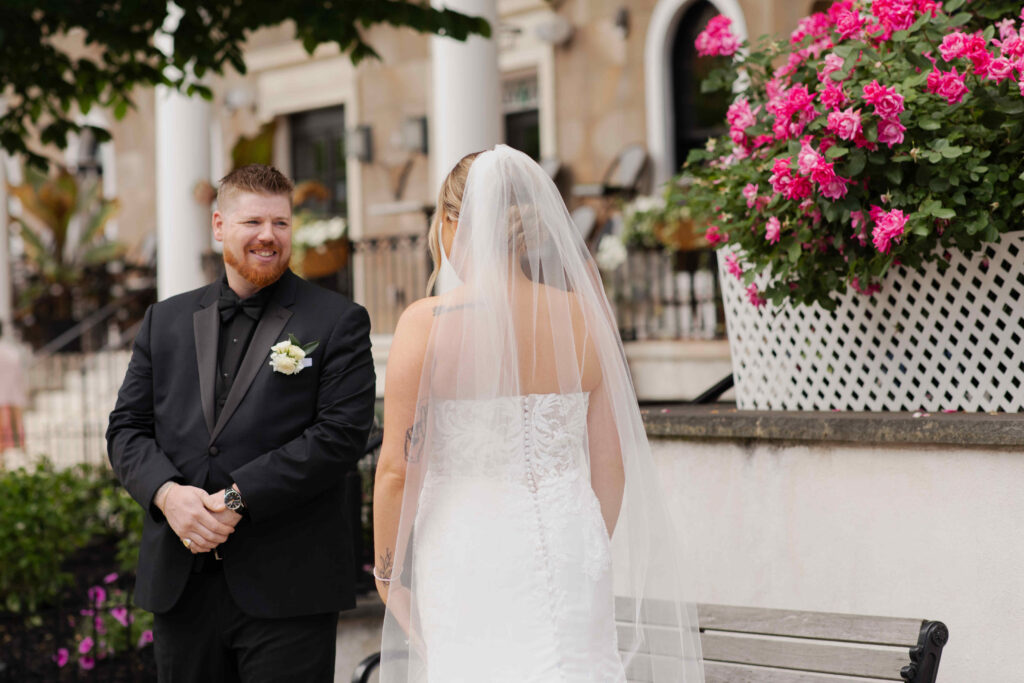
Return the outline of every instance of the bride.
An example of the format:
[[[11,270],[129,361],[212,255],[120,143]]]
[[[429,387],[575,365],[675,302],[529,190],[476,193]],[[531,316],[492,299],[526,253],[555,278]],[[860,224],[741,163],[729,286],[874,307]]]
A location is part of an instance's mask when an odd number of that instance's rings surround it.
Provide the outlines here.
[[[501,145],[461,159],[443,182],[429,240],[435,267],[427,292],[439,276],[439,295],[414,302],[398,323],[388,361],[383,442],[374,489],[375,577],[386,605],[380,676],[382,683],[589,683],[634,680],[695,683],[703,680],[695,611],[680,599],[677,545],[659,494],[649,448],[614,321],[596,267],[550,178],[527,155]]]

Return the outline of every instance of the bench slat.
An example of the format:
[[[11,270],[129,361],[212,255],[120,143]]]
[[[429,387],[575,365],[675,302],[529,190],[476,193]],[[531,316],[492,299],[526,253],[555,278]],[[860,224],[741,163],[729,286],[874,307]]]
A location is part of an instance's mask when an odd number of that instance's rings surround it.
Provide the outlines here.
[[[699,625],[702,630],[706,630],[815,639],[890,646],[912,647],[916,645],[923,622],[919,619],[912,619],[746,607],[739,607],[710,604],[698,604]],[[644,601],[640,620],[643,625],[670,626],[677,622],[675,605],[667,601],[649,599]],[[616,617],[620,622],[633,622],[635,600],[618,595],[615,599]]]
[[[757,667],[711,662],[705,662],[705,683],[883,683],[884,679],[827,675]]]
[[[838,645],[818,642],[757,637],[735,636],[704,633],[701,638],[704,660],[743,664],[749,664],[811,672],[829,673],[901,681],[900,669],[909,663],[909,652],[902,650],[853,645]]]
[[[911,647],[916,646],[922,625],[922,620],[844,614],[811,612],[698,604],[699,624],[702,629],[743,633],[807,638],[869,644]]]

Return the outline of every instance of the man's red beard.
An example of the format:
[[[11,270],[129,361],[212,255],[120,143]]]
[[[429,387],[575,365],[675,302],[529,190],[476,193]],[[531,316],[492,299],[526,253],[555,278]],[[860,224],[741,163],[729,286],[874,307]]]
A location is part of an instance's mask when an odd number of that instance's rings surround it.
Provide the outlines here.
[[[253,285],[260,289],[276,282],[288,268],[288,262],[284,261],[278,264],[270,264],[266,266],[254,266],[240,260],[231,249],[225,249],[223,253],[225,263],[235,269],[241,277]],[[273,244],[261,244],[260,247],[273,248],[281,253]]]

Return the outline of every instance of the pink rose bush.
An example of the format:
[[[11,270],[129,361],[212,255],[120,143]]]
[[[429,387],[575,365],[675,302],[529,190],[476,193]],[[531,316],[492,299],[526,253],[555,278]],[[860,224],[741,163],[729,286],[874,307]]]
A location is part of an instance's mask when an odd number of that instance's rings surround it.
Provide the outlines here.
[[[711,72],[703,87],[731,92],[740,75],[745,88],[736,93],[727,114],[728,133],[691,152],[680,179],[693,216],[707,226],[706,239],[710,245],[731,245],[726,270],[743,282],[752,305],[787,300],[833,306],[832,297],[850,287],[868,297],[878,291],[879,280],[894,264],[914,268],[955,248],[969,253],[1024,224],[1024,0],[838,0],[827,10],[802,19],[785,43],[764,37],[746,46],[733,35],[729,19],[716,16],[695,42],[699,55],[732,58],[728,64]]]

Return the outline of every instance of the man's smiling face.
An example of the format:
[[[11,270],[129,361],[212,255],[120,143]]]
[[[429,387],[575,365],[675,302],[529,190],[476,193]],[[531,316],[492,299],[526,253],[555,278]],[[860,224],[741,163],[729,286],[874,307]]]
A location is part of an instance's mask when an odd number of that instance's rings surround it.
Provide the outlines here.
[[[290,199],[287,195],[269,195],[245,192],[240,192],[232,196],[213,215],[214,239],[223,243],[223,250],[229,285],[243,298],[276,281],[288,268],[291,252],[291,223],[292,213]]]

